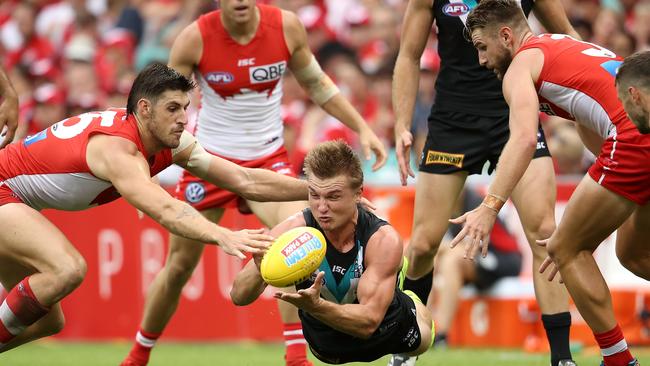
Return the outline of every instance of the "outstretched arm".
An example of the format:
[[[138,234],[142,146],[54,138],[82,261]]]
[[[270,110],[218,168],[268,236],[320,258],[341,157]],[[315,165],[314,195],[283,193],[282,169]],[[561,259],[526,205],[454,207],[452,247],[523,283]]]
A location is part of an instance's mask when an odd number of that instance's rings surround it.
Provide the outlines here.
[[[510,131],[510,136],[501,154],[495,177],[488,190],[488,194],[480,206],[458,218],[449,221],[456,224],[464,224],[463,228],[449,245],[453,247],[462,241],[467,237],[465,251],[465,258],[472,259],[481,248],[483,256],[487,256],[487,246],[489,242],[489,236],[498,212],[511,194],[514,188],[525,172],[536,150],[538,125],[539,101],[532,76],[531,65],[539,64],[542,55],[539,49],[530,49],[522,52],[516,56],[504,77],[503,84],[503,90],[504,96],[510,107],[509,125]]]
[[[308,46],[307,41],[307,35],[304,27],[295,14],[283,10],[283,17],[284,31],[288,46],[291,51],[291,58],[289,62],[289,67],[294,74],[297,80],[313,101],[319,105],[328,113],[356,132],[359,136],[360,143],[366,160],[370,160],[370,151],[374,152],[376,159],[372,170],[377,170],[385,164],[387,156],[384,146],[353,106],[344,98],[330,78],[323,72]]]
[[[128,202],[152,218],[174,234],[205,243],[219,244],[226,253],[244,258],[243,252],[257,253],[266,248],[272,239],[260,230],[245,230],[238,232],[233,232],[210,222],[191,206],[170,196],[164,189],[152,181],[149,172],[149,167],[145,159],[132,142],[120,137],[104,135],[96,135],[91,138],[88,144],[86,160],[91,171],[96,177],[109,181]]]
[[[568,19],[562,4],[559,0],[536,0],[534,4],[533,11],[538,20],[539,20],[549,33],[567,34],[576,39],[581,40],[580,36],[571,25]]]
[[[325,300],[319,296],[322,286],[323,272],[319,273],[313,286],[308,289],[300,290],[296,293],[277,292],[275,297],[291,303],[309,313],[319,320],[333,328],[345,333],[364,339],[369,339],[382,322],[395,293],[396,277],[400,267],[402,258],[402,244],[398,233],[391,226],[387,225],[380,228],[371,238],[366,246],[365,261],[366,267],[359,281],[357,291],[358,304],[338,304]]]
[[[208,153],[203,148],[189,132],[183,131],[179,147],[173,150],[174,162],[197,176],[218,186],[240,195],[246,199],[257,201],[291,201],[306,200],[308,195],[308,185],[306,181],[287,176],[265,169],[257,169],[245,168],[231,162]]]
[[[0,132],[6,127],[6,131],[3,133],[4,139],[0,145],[0,149],[13,141],[18,125],[18,97],[10,81],[4,71],[0,68],[0,95],[1,99],[0,110]]]
[[[393,107],[396,118],[395,135],[396,152],[398,161],[402,186],[406,185],[408,176],[416,177],[410,166],[410,153],[414,136],[410,133],[419,81],[420,65],[420,60],[430,34],[433,21],[432,8],[433,0],[409,0],[403,24],[400,48],[394,70],[392,98]]]

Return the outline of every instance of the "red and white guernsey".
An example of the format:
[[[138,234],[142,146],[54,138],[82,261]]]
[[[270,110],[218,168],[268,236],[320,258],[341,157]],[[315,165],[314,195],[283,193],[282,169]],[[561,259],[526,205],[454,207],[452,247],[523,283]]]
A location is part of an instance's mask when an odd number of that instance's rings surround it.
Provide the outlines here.
[[[155,155],[149,156],[144,149],[134,116],[127,116],[125,109],[110,109],[105,111],[85,113],[62,121],[18,143],[12,144],[0,151],[0,185],[5,192],[7,186],[16,197],[31,207],[37,209],[51,208],[63,210],[81,210],[112,201],[120,197],[110,182],[95,177],[91,172],[86,161],[86,149],[90,136],[97,134],[104,134],[122,137],[135,143],[139,150],[148,160],[152,177],[172,163],[172,149],[165,149]]]
[[[203,41],[203,53],[198,66],[198,79],[202,96],[196,133],[196,137],[200,144],[210,152],[233,159],[244,160],[254,160],[273,153],[283,146],[283,126],[281,118],[280,104],[282,95],[282,77],[286,69],[290,54],[284,38],[281,9],[259,4],[260,22],[255,35],[248,44],[242,45],[234,41],[221,23],[221,11],[215,11],[202,16],[197,21]]]
[[[545,34],[532,37],[517,52],[533,48],[540,49],[544,55],[544,64],[536,84],[537,91],[540,101],[540,110],[548,114],[555,115],[572,120],[594,131],[605,139],[596,161],[589,170],[589,175],[600,185],[641,205],[645,205],[650,199],[650,167],[647,163],[650,158],[650,135],[641,135],[627,116],[622,104],[618,99],[615,84],[615,76],[622,59],[610,51],[594,44],[578,41],[566,35],[552,34]]]
[[[544,34],[530,38],[517,52],[532,48],[539,48],[544,54],[544,64],[536,85],[540,99],[540,110],[545,113],[576,121],[605,138],[621,125],[633,125],[628,119],[621,103],[618,99],[614,83],[616,71],[623,60],[610,51],[594,44],[578,41],[566,35],[554,34]]]

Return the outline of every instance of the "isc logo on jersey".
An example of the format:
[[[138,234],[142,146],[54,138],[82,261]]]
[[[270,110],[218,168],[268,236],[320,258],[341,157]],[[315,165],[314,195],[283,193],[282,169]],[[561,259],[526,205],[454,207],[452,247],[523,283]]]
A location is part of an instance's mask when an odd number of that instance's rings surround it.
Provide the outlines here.
[[[262,65],[249,68],[250,80],[251,84],[256,84],[269,82],[279,80],[285,72],[286,68],[286,61],[282,61],[272,64]]]
[[[208,83],[215,84],[226,84],[230,83],[234,81],[234,76],[230,73],[228,72],[219,71],[215,72],[206,73],[205,78]]]
[[[448,16],[457,16],[455,17],[461,16],[467,14],[470,10],[469,6],[463,3],[449,3],[451,4],[446,4],[442,9],[443,13],[447,15]]]

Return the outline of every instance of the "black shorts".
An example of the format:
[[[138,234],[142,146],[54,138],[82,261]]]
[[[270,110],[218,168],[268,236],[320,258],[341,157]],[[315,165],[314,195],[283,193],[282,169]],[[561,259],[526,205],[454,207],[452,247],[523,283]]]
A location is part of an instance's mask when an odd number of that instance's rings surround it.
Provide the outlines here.
[[[389,354],[412,352],[418,348],[421,342],[420,330],[417,322],[416,307],[414,301],[400,290],[396,290],[394,299],[387,312],[386,316],[378,328],[369,339],[361,339],[333,329],[300,310],[299,314],[302,322],[304,336],[308,343],[313,354],[323,362],[331,364],[341,364],[351,362],[370,362]]]
[[[517,276],[520,274],[522,265],[522,255],[518,252],[507,252],[496,250],[489,246],[487,255],[484,259],[479,253],[476,260],[476,282],[473,284],[480,290],[484,290],[490,287],[500,279],[504,277]]]
[[[488,170],[490,174],[495,168],[503,148],[509,137],[509,116],[491,117],[452,111],[445,111],[434,108],[428,120],[428,133],[420,164],[420,171],[435,174],[449,174],[460,171],[465,171],[470,174],[480,174],[486,162],[490,163]],[[533,158],[550,156],[543,131],[539,125],[537,149]]]

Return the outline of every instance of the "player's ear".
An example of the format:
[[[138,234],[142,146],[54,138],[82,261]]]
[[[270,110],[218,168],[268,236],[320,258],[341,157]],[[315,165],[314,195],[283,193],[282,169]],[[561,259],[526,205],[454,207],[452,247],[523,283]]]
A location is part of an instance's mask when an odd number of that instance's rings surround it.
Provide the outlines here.
[[[150,115],[151,111],[151,105],[150,101],[144,98],[142,98],[138,100],[137,107],[137,108],[139,112],[143,117],[147,117]]]
[[[498,34],[499,35],[499,39],[504,43],[507,44],[511,41],[512,37],[512,33],[510,28],[503,26],[505,27],[501,27]]]
[[[635,104],[639,104],[641,101],[641,96],[638,89],[637,88],[633,86],[629,86],[627,90],[632,100]]]

